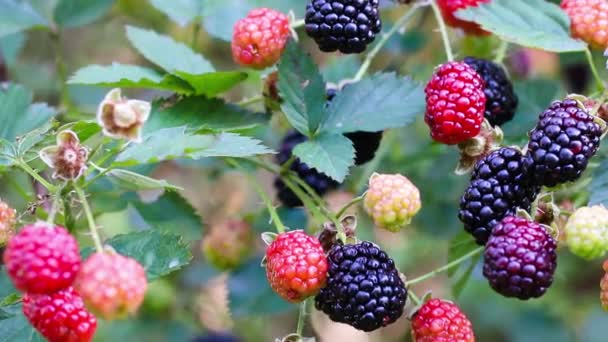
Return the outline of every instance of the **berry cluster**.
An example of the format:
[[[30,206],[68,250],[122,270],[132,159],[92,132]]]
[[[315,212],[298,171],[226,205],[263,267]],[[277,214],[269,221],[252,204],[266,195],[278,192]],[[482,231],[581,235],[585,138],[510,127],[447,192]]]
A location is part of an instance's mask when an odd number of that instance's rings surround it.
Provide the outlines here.
[[[608,23],[607,19],[608,7],[608,1],[604,0],[562,0],[561,5],[562,9],[567,13],[570,19],[572,32],[575,38],[579,38],[593,46],[602,49],[608,48]]]

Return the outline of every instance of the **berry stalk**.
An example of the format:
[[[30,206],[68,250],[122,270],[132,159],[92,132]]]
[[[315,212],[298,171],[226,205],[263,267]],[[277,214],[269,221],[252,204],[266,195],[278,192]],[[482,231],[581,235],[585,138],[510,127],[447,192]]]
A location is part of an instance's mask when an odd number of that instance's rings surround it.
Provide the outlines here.
[[[509,46],[509,42],[506,41],[502,41],[496,53],[496,55],[494,59],[494,63],[501,64],[506,56]]]
[[[449,39],[446,25],[442,15],[438,6],[436,0],[430,0],[430,3],[433,10],[434,15],[438,23],[440,32],[442,37],[447,58],[450,62],[454,60],[454,58],[451,46]]]
[[[311,302],[307,299],[302,302],[299,307],[299,312],[296,331],[296,334],[301,337],[302,335],[306,320],[307,312],[307,308],[309,302]]]
[[[597,68],[594,62],[592,54],[588,46],[585,50],[585,54],[593,76],[597,84],[597,88],[599,92],[604,92],[606,89],[597,69]]]
[[[88,223],[91,235],[97,252],[102,253],[103,251],[103,246],[101,242],[91,209],[85,195],[83,190],[79,186],[74,185],[74,189],[78,196],[82,204]]]
[[[368,70],[370,66],[372,61],[382,48],[394,34],[398,32],[401,28],[405,26],[413,16],[417,10],[423,6],[418,3],[416,3],[400,18],[395,22],[393,26],[389,31],[382,35],[381,39],[377,42],[372,50],[368,53],[353,80],[355,82],[361,80]]]
[[[477,248],[457,259],[445,265],[430,272],[419,277],[413,279],[406,282],[406,286],[410,286],[435,276],[438,274],[448,270],[475,256],[479,254],[484,250],[483,246]]]
[[[51,209],[47,218],[46,222],[49,224],[53,224],[58,210],[59,210],[59,206],[62,199],[61,200],[61,196],[65,183],[57,188],[57,190],[53,195],[52,200]]]
[[[341,216],[343,216],[346,211],[351,207],[364,200],[365,194],[367,193],[363,193],[363,194],[353,199],[348,203],[341,208],[336,215],[336,216],[339,220]]]

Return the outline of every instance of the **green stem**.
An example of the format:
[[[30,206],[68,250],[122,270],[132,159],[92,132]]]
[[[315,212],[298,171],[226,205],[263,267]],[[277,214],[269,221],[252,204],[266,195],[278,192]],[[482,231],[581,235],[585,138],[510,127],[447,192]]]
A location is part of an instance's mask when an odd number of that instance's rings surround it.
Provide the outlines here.
[[[354,78],[354,82],[361,80],[368,70],[370,66],[372,61],[383,47],[395,33],[397,33],[401,28],[405,26],[415,13],[417,9],[422,6],[418,4],[414,4],[404,15],[395,22],[393,26],[389,31],[382,35],[381,39],[377,42],[373,48],[367,55],[357,73]]]
[[[46,222],[50,224],[54,224],[55,218],[58,211],[61,200],[61,194],[64,186],[58,186],[56,191],[53,195],[51,209],[47,218]]]
[[[365,194],[365,193],[353,199],[348,203],[340,209],[336,215],[336,216],[339,220],[344,214],[351,206],[355,205],[360,202],[363,201]]]
[[[191,48],[196,51],[198,38],[201,28],[201,24],[200,20],[194,19],[196,20],[193,27],[193,31],[191,41]]]
[[[294,30],[304,26],[305,24],[305,19],[299,19],[301,20],[297,20],[291,23],[291,28],[294,29]]]
[[[307,303],[310,301],[307,299],[300,304],[298,319],[297,323],[296,334],[300,337],[302,337],[303,330],[305,325],[305,319],[307,315]]]
[[[287,177],[282,177],[282,180],[289,189],[301,200],[304,205],[304,207],[308,209],[315,218],[323,222],[323,217],[330,219],[332,217],[328,217],[321,212],[320,207],[312,201],[310,197]]]
[[[435,18],[438,23],[443,42],[447,58],[450,62],[454,60],[454,56],[453,55],[451,46],[448,35],[447,28],[444,21],[443,17],[437,4],[435,0],[431,0],[431,4]]]
[[[408,296],[413,303],[414,301],[414,305],[416,306],[420,305],[421,301],[419,297],[410,289],[408,289]]]
[[[477,248],[457,259],[449,263],[426,274],[414,279],[407,281],[406,284],[408,286],[421,282],[427,279],[431,278],[440,273],[448,270],[475,256],[480,253],[484,250],[483,246]]]
[[[507,53],[508,52],[509,42],[505,41],[501,41],[501,43],[496,53],[496,55],[494,59],[494,62],[498,64],[502,64]]]
[[[98,232],[92,212],[83,190],[74,183],[74,189],[78,196],[80,200],[84,210],[88,223],[89,227],[94,243],[97,252],[102,253],[103,251],[103,247]]]
[[[595,80],[597,84],[597,87],[598,91],[602,92],[606,89],[605,88],[604,84],[600,76],[596,66],[594,62],[592,54],[589,48],[585,49],[585,53],[589,65]]]
[[[24,161],[20,159],[16,161],[16,165],[22,169],[26,172],[33,178],[46,188],[51,193],[55,192],[55,186],[50,183],[45,179],[37,172],[32,168]]]
[[[99,173],[89,180],[85,182],[82,186],[83,188],[87,188],[92,184],[112,170],[112,167],[105,168],[105,169],[97,165],[92,162],[90,162],[94,169],[96,169]]]
[[[256,191],[266,206],[269,213],[270,217],[276,228],[279,234],[286,232],[286,228],[282,222],[272,202],[263,189],[256,178],[244,170],[242,166],[235,160],[231,158],[225,158],[227,163],[243,172],[253,186]]]
[[[280,170],[281,174],[284,174],[288,172],[290,167],[294,163],[297,158],[296,156],[292,154],[290,158],[284,163],[281,165],[281,169]]]
[[[66,82],[67,80],[67,68],[65,63],[63,60],[63,55],[61,41],[61,35],[58,30],[51,32],[51,41],[52,39],[55,55],[55,64],[57,75],[58,80],[60,83],[60,105],[66,108],[70,108],[72,104],[70,99],[69,90]]]
[[[244,99],[238,102],[237,101],[237,105],[244,107],[263,101],[264,97],[262,95],[258,95],[253,97]]]

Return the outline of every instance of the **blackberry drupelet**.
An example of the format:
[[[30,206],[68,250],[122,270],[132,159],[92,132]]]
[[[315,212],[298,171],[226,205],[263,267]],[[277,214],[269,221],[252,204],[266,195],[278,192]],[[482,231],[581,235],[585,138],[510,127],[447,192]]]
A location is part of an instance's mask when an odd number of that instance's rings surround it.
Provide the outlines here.
[[[355,131],[357,132],[346,133],[343,135],[353,142],[353,147],[355,151],[355,165],[362,165],[372,160],[375,156],[376,152],[380,146],[384,131],[374,132]],[[326,91],[326,95],[328,103],[332,101],[340,90],[333,88],[328,88]],[[346,88],[350,84],[345,84],[342,88]]]
[[[328,254],[329,266],[327,284],[315,298],[315,307],[327,314],[333,321],[348,324],[361,331],[372,331],[392,323],[402,316],[407,296],[407,290],[392,259],[383,251],[373,243],[364,241],[354,245],[335,245]]]
[[[315,40],[321,51],[328,52],[340,51],[347,54],[363,52],[368,44],[374,41],[375,37],[381,30],[381,21],[379,13],[379,0],[312,0],[306,5],[305,28],[308,35]]]
[[[478,59],[473,57],[468,57],[464,59],[465,63],[470,66],[481,76],[485,83],[484,92],[486,96],[485,117],[493,126],[499,126],[513,119],[518,105],[518,98],[514,90],[511,82],[502,67],[490,61],[482,59]]]
[[[553,280],[553,275],[557,266],[556,243],[543,226],[523,218],[508,216],[495,226],[485,248],[483,274],[488,280],[491,287],[497,292],[506,297],[516,297],[523,300],[542,296],[551,285]]]
[[[290,165],[290,170],[295,171],[302,180],[315,190],[318,195],[323,195],[330,190],[336,188],[339,184],[338,182],[310,167],[297,159]],[[285,136],[279,149],[279,153],[276,156],[276,161],[281,165],[289,160],[296,145],[306,141],[308,139],[297,131],[293,131]],[[303,205],[301,201],[286,185],[280,178],[276,178],[274,184],[277,194],[278,199],[287,207],[295,207]]]
[[[515,215],[517,208],[528,210],[540,190],[538,186],[533,185],[524,170],[522,153],[513,148],[505,147],[492,152],[477,163],[473,171],[470,185],[465,191],[460,202],[459,218],[463,223],[466,231],[472,234],[480,245],[485,244],[495,224],[508,215]]]
[[[598,151],[602,130],[599,124],[595,122],[593,117],[573,99],[567,99],[563,101],[556,101],[541,114],[537,126],[529,134],[530,139],[525,160],[525,166],[535,182],[540,185],[553,186],[578,179],[586,168],[589,160]]]

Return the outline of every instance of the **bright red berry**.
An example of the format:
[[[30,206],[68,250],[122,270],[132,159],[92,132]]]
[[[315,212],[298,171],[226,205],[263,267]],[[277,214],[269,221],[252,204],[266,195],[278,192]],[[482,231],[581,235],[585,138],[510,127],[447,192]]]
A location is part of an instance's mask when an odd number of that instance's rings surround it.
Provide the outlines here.
[[[75,288],[82,296],[87,308],[97,315],[108,320],[122,318],[129,314],[134,314],[143,302],[147,286],[147,281],[144,269],[136,260],[113,252],[104,252],[91,255],[83,264],[74,284]]]
[[[467,64],[458,62],[449,62],[438,67],[425,89],[427,106],[426,110],[425,121],[431,130],[431,135],[434,140],[446,144],[457,144],[474,137],[479,134],[484,117],[486,98],[484,91],[484,82],[480,75]]]
[[[449,301],[438,299],[431,299],[425,303],[414,315],[412,321],[413,342],[474,342],[475,338],[471,323],[457,305]]]
[[[72,285],[75,278],[80,268],[81,261],[78,244],[75,238],[63,227],[51,225],[41,222],[24,226],[8,243],[3,258],[8,273],[16,288],[24,292],[33,293],[52,293]]]
[[[297,230],[281,234],[271,243],[266,252],[266,275],[272,289],[288,302],[299,302],[315,294],[325,285],[328,265],[326,256],[318,239],[308,235],[301,230]]]
[[[85,309],[82,298],[71,286],[52,294],[25,294],[23,298],[23,304],[22,309],[24,314],[32,325],[50,342],[86,342],[91,341],[95,333],[97,324],[96,317]]]
[[[455,13],[459,10],[469,7],[476,7],[480,4],[489,2],[491,0],[438,0],[438,4],[441,10],[443,18],[449,26],[463,29],[467,33],[477,35],[489,34],[486,31],[482,30],[478,24],[456,18]]]
[[[608,1],[604,0],[563,0],[560,7],[569,15],[571,22],[571,30],[574,37],[581,39],[593,46],[599,48],[604,49],[608,48]]]
[[[241,65],[257,69],[263,69],[273,65],[279,60],[290,34],[290,26],[288,17],[284,14],[275,10],[266,8],[253,9],[245,18],[238,21],[234,26],[232,44],[232,52],[234,61]]]

